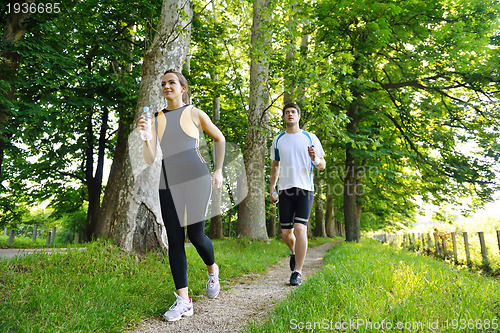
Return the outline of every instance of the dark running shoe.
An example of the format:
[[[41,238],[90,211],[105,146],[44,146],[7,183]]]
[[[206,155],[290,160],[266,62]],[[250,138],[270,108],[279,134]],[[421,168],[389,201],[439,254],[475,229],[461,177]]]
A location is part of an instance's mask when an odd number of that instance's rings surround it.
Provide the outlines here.
[[[292,272],[295,270],[295,255],[296,254],[292,253],[290,255],[290,263],[289,261],[290,268]]]
[[[297,271],[293,271],[290,278],[290,283],[292,286],[296,286],[301,285],[302,281],[302,279],[301,274]]]

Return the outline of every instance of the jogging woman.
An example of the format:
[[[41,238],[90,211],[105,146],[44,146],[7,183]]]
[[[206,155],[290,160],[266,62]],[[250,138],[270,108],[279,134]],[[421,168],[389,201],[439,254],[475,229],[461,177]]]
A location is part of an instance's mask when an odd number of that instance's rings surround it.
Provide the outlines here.
[[[218,274],[219,270],[215,262],[213,244],[204,232],[205,221],[212,188],[221,188],[223,179],[222,170],[224,155],[225,139],[222,133],[212,122],[206,113],[189,104],[187,80],[182,74],[169,69],[162,78],[162,92],[167,101],[167,107],[156,114],[152,126],[152,140],[145,140],[143,146],[143,155],[146,162],[151,165],[156,157],[157,138],[163,154],[159,192],[162,216],[167,231],[169,260],[176,290],[176,301],[163,316],[166,321],[174,321],[193,314],[193,305],[188,293],[187,268],[187,261],[184,247],[185,239],[184,227],[186,227],[189,239],[206,265],[208,279],[206,289],[208,298],[216,298],[220,289]],[[212,176],[198,148],[200,128],[213,138],[216,150],[215,165],[216,169]],[[146,130],[146,121],[142,116],[138,123],[138,130]]]

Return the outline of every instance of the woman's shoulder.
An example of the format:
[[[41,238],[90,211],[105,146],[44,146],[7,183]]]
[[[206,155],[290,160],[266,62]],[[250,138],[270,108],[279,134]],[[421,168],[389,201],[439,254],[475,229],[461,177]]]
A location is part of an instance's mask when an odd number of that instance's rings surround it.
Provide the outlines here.
[[[199,118],[202,117],[206,116],[208,117],[207,113],[202,110],[199,108],[195,106],[192,106],[191,111],[192,115],[193,115]]]
[[[193,105],[190,105],[190,107],[191,117],[196,126],[199,127],[200,125],[200,119],[204,113],[201,109],[198,108]]]

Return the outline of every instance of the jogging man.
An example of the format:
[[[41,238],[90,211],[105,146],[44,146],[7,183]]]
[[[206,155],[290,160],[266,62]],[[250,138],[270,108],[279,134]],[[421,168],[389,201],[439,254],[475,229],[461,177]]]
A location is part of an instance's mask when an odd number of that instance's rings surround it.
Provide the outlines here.
[[[326,166],[323,149],[316,135],[300,129],[299,124],[301,110],[297,104],[289,103],[283,107],[283,118],[286,125],[286,131],[275,137],[271,147],[271,157],[272,163],[271,170],[270,193],[271,202],[276,204],[279,196],[279,218],[283,239],[291,251],[290,258],[290,268],[292,272],[290,279],[290,284],[295,286],[301,284],[302,278],[302,270],[308,246],[307,231],[307,225],[312,206],[314,194],[313,171],[314,166],[322,171]],[[278,182],[278,191],[275,190]]]

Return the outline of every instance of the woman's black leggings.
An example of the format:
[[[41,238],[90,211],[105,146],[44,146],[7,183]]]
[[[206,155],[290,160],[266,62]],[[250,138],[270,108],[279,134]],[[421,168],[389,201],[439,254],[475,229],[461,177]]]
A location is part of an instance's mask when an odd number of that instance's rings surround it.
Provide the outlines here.
[[[184,246],[185,240],[185,234],[184,229],[179,222],[184,220],[184,216],[179,220],[171,193],[169,189],[160,189],[160,201],[163,220],[167,231],[169,260],[176,289],[184,288],[188,286],[187,277],[187,260]],[[209,266],[215,263],[213,245],[210,239],[204,233],[205,221],[196,223],[187,225],[187,232],[189,239],[196,249],[205,264]]]

